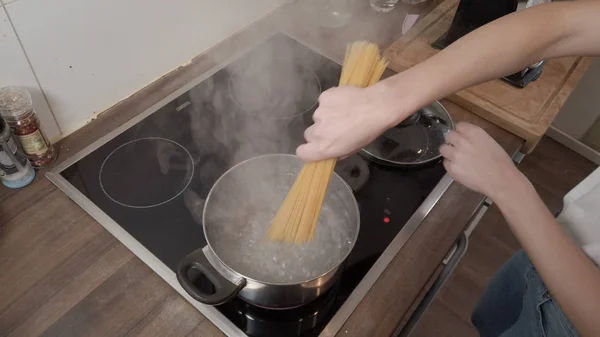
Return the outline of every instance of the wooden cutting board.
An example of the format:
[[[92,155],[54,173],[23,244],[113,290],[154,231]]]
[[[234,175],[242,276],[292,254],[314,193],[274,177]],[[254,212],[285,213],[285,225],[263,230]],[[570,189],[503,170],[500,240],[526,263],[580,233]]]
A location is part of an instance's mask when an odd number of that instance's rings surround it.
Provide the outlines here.
[[[539,79],[524,88],[517,88],[499,79],[475,86],[452,95],[448,99],[524,139],[523,153],[530,153],[549,127],[562,106],[579,81],[590,64],[592,58],[582,57],[570,57],[549,60],[545,65]],[[434,55],[438,50],[431,47],[432,43],[445,33],[449,28],[458,4],[458,0],[446,0],[416,24],[403,36],[389,47],[385,52],[390,62],[389,67],[399,73]]]

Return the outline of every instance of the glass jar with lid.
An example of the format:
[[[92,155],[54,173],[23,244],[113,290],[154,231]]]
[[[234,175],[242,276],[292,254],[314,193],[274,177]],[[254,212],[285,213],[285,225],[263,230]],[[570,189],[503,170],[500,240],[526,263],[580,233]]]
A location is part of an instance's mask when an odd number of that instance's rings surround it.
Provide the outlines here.
[[[0,114],[10,127],[13,133],[19,141],[24,152],[27,156],[33,167],[38,168],[44,167],[52,163],[56,158],[56,152],[54,148],[42,131],[40,121],[34,109],[30,93],[26,89],[19,87],[9,86],[0,88]]]
[[[0,178],[5,186],[12,188],[20,188],[26,186],[32,182],[35,176],[35,172],[31,164],[16,144],[16,143],[8,125],[1,117],[0,119]]]

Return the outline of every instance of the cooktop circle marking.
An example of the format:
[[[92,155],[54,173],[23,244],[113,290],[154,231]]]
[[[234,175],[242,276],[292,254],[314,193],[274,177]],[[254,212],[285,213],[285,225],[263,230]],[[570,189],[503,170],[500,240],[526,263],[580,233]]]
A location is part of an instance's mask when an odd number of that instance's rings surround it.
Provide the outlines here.
[[[129,141],[121,145],[112,151],[104,160],[100,168],[98,179],[102,190],[105,195],[114,202],[122,206],[130,208],[141,209],[151,208],[165,204],[173,200],[182,194],[190,184],[193,178],[195,166],[192,155],[184,146],[172,140],[160,137],[146,137]],[[150,141],[156,145],[157,156],[147,158],[155,158],[157,162],[153,164],[158,165],[164,178],[169,173],[172,162],[171,158],[167,156],[168,165],[167,163],[166,172],[162,172],[164,169],[160,162],[161,154],[160,144],[172,147],[170,152],[166,155],[173,155],[177,151],[184,156],[185,174],[182,180],[181,188],[177,189],[172,196],[166,196],[165,199],[154,203],[144,203],[140,205],[121,201],[113,194],[108,191],[110,184],[105,184],[108,182],[103,182],[103,173],[110,159],[115,157],[116,154],[135,143],[143,142]],[[146,183],[146,187],[151,186],[157,186],[160,182],[150,179]],[[130,166],[137,169],[142,167],[145,163],[141,162],[140,163],[130,164]],[[141,174],[141,171],[129,172],[131,175]],[[124,188],[132,190],[136,186],[130,187],[128,186]],[[131,176],[121,178],[128,180]],[[135,153],[140,153],[139,149]],[[124,157],[128,159],[132,157]],[[179,160],[183,159],[180,156]]]
[[[320,80],[314,72],[303,64],[283,58],[272,58],[270,63],[265,62],[259,66],[241,67],[233,71],[229,78],[228,87],[229,94],[233,102],[244,111],[255,116],[278,120],[292,118],[305,114],[316,106],[322,90]],[[294,113],[283,112],[283,116],[270,116],[265,114],[281,108],[281,105]],[[310,105],[301,106],[310,99]],[[294,109],[300,105],[300,110]],[[242,81],[236,81],[236,77]]]

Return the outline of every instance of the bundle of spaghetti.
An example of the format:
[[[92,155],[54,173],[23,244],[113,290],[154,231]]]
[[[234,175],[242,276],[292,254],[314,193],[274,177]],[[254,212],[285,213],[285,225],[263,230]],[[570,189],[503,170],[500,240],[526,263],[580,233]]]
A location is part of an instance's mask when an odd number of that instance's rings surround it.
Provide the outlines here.
[[[312,241],[319,219],[326,194],[336,163],[338,159],[329,159],[320,161],[305,163],[273,220],[268,235],[269,240],[300,244]],[[381,57],[379,47],[375,44],[364,41],[359,41],[351,44],[347,47],[339,82],[340,86],[350,85],[363,88],[378,82],[387,66],[387,61]]]

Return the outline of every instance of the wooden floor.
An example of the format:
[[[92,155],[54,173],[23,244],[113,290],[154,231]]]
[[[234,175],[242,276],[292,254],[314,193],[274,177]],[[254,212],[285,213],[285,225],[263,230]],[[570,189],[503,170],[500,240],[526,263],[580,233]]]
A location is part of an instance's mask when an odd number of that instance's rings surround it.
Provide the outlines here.
[[[457,336],[466,337],[479,335],[470,323],[471,312],[495,271],[519,248],[519,244],[510,231],[505,221],[497,208],[492,206],[470,237],[468,251],[457,268],[413,331],[410,337],[434,337]],[[597,166],[552,140],[545,138],[531,155],[527,156],[520,165],[520,169],[531,180],[551,211],[556,212],[561,209],[563,196],[573,187],[590,173]]]

